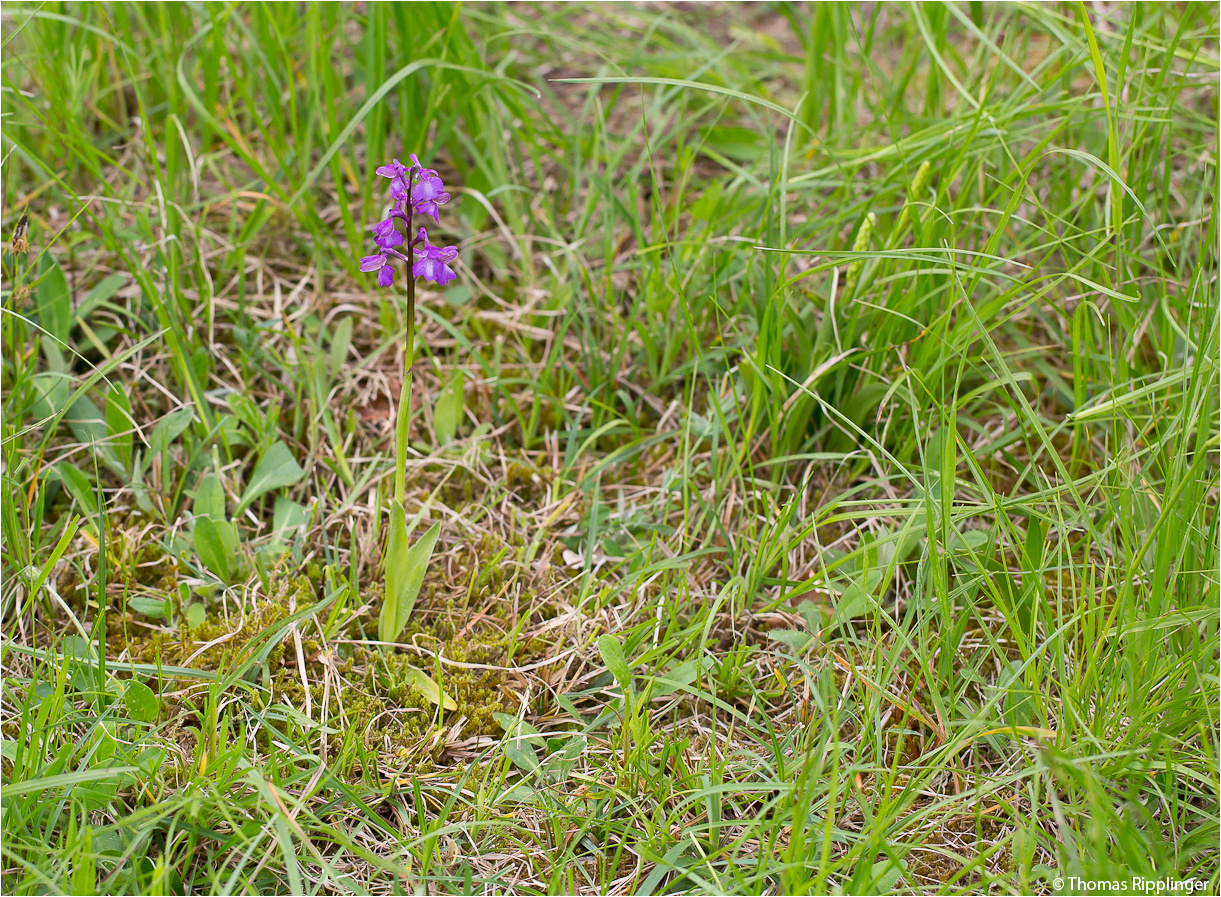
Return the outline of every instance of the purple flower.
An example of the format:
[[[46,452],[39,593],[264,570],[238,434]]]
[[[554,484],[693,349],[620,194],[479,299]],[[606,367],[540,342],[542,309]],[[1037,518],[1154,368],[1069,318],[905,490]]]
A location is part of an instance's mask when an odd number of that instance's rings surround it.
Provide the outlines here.
[[[365,272],[378,271],[378,284],[382,287],[392,286],[394,279],[394,269],[386,255],[380,255],[362,257],[360,261],[360,271]]]
[[[435,170],[423,168],[415,154],[410,157],[417,168],[416,178],[411,194],[413,213],[429,216],[439,223],[439,206],[451,199],[450,194],[446,192],[442,181]]]
[[[379,254],[360,258],[360,271],[365,272],[378,271],[378,284],[382,287],[392,286],[394,279],[394,270],[387,257]]]
[[[396,157],[391,163],[379,167],[374,171],[379,176],[391,179],[391,195],[397,201],[406,201],[408,197],[409,184],[414,173],[418,167],[409,168],[402,165]]]
[[[420,172],[413,191],[413,200],[434,200],[445,194],[443,183],[435,171],[425,170]]]
[[[413,204],[414,213],[434,218],[433,219],[439,224],[439,211],[438,204],[446,202],[450,198],[450,194],[443,192],[437,200],[426,200]]]
[[[408,200],[410,188],[409,183],[410,178],[409,175],[401,175],[393,178],[391,182],[391,193],[392,197],[396,202],[403,203]]]
[[[390,217],[371,228],[374,235],[374,241],[382,250],[393,249],[403,243],[403,235],[395,229],[394,218]]]
[[[404,166],[397,158],[390,163],[376,168],[376,174],[391,179],[391,197],[397,202],[404,202],[410,198],[413,206],[412,211],[416,214],[428,215],[439,221],[439,205],[446,202],[451,198],[444,188],[444,184],[435,170],[424,168],[414,152],[410,156],[412,163],[411,167]]]
[[[393,178],[407,175],[409,171],[407,167],[402,165],[396,157],[391,163],[381,166],[376,169],[376,174],[383,177],[389,178]],[[414,159],[414,153],[412,158]]]
[[[447,264],[457,258],[457,247],[438,247],[429,245],[425,228],[421,227],[419,231],[419,244],[413,248],[417,257],[412,267],[412,276],[418,276],[442,286],[455,279],[457,275]]]
[[[431,217],[439,224],[439,205],[445,203],[451,198],[449,193],[444,191],[444,186],[440,178],[433,173],[425,172],[415,187],[413,193],[413,213]]]
[[[359,264],[360,270],[367,273],[375,271],[378,273],[378,285],[382,287],[388,287],[392,285],[394,280],[394,270],[386,253],[391,253],[400,258],[406,258],[394,248],[383,248],[383,253],[369,256],[362,257]],[[399,234],[399,242],[402,243],[402,238]]]

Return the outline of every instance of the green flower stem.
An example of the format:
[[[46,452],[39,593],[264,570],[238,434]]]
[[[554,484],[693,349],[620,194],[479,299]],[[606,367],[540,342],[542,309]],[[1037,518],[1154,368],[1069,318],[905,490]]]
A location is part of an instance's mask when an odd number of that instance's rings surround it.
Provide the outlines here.
[[[407,280],[407,323],[404,372],[397,410],[396,429],[396,462],[394,499],[401,504],[405,496],[405,471],[408,436],[408,428],[411,406],[411,388],[414,342],[415,291],[415,277],[409,276]]]
[[[396,428],[396,462],[394,499],[401,506],[405,497],[405,471],[411,403],[411,380],[414,346],[415,278],[412,268],[413,247],[415,243],[412,231],[412,183],[409,177],[407,187],[407,316],[407,323],[404,370],[397,411]]]

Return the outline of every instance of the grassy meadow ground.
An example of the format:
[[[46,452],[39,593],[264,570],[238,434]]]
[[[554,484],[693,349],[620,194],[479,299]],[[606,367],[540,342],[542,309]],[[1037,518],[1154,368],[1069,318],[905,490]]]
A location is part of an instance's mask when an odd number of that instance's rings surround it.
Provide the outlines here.
[[[2,892],[45,893],[1102,893],[1089,882],[1154,880],[1219,893],[1219,819],[1217,13],[1215,4],[810,5],[12,4],[3,6],[2,635]],[[417,536],[439,521],[442,535],[398,646],[376,643],[403,356],[405,296],[357,270],[389,196],[374,167],[415,151],[455,193],[432,237],[461,247],[455,284],[420,290],[405,510]]]

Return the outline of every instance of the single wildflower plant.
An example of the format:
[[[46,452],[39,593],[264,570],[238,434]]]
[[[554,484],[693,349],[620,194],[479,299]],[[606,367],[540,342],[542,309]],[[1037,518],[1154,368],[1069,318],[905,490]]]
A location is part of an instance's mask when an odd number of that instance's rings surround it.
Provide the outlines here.
[[[410,546],[404,506],[406,458],[414,342],[415,282],[417,276],[443,287],[458,277],[451,265],[459,255],[456,247],[432,246],[424,226],[413,233],[413,216],[429,217],[439,224],[440,207],[452,198],[435,170],[425,168],[413,152],[408,166],[396,159],[375,169],[378,176],[389,179],[392,205],[386,218],[371,227],[376,253],[360,258],[360,271],[377,274],[377,286],[385,288],[395,284],[395,260],[406,263],[407,325],[404,374],[396,415],[396,448],[394,488],[386,553],[383,562],[385,595],[379,619],[379,642],[389,643],[398,638],[410,615],[441,526],[436,523],[420,540]],[[398,227],[400,220],[405,225],[401,232]]]

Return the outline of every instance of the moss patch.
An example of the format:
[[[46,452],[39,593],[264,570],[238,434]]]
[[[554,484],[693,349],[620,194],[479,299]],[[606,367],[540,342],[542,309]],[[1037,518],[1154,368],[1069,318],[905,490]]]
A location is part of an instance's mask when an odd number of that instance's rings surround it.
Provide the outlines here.
[[[509,640],[492,624],[457,633],[445,614],[420,614],[401,636],[402,643],[414,645],[419,651],[383,650],[359,643],[376,625],[373,609],[340,620],[326,640],[310,619],[300,622],[302,668],[291,628],[255,669],[255,682],[262,689],[252,702],[262,714],[279,705],[285,713],[270,713],[281,725],[306,729],[318,723],[337,733],[338,749],[352,758],[362,750],[390,751],[391,757],[443,752],[447,740],[500,734],[492,714],[507,709],[505,674],[496,668],[504,665]],[[138,662],[225,672],[248,660],[250,651],[262,646],[261,638],[281,625],[292,613],[316,602],[321,594],[321,572],[314,568],[303,575],[271,577],[279,587],[258,597],[242,614],[230,607],[227,618],[213,601],[206,622],[191,630],[181,615],[177,627],[151,631],[131,623],[112,628],[108,653]],[[440,712],[430,691],[411,667],[433,679],[454,707]],[[254,737],[261,750],[274,750],[274,734],[260,725]],[[169,702],[166,709],[191,712],[185,704]],[[465,603],[453,594],[444,604]],[[364,597],[375,599],[377,590],[371,588]]]

